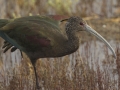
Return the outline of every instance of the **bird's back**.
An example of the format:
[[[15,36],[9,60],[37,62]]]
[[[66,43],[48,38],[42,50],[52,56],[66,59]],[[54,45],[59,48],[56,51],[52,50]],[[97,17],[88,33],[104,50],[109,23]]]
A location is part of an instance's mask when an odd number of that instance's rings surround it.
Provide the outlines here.
[[[25,52],[38,52],[42,54],[43,52],[45,53],[43,57],[48,54],[53,52],[57,54],[55,55],[58,56],[57,51],[58,49],[60,53],[64,49],[62,48],[64,43],[67,39],[67,38],[62,32],[58,22],[52,18],[44,16],[27,16],[29,17],[24,17],[10,20],[7,24],[0,28],[0,36],[7,41],[12,44],[12,45]]]
[[[0,19],[0,28],[4,26],[9,23],[9,20],[5,19]]]

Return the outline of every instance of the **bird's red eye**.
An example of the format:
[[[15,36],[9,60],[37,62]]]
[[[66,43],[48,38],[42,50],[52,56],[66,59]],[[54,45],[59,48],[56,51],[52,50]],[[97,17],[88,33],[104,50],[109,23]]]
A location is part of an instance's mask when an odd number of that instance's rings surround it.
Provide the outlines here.
[[[80,24],[80,25],[84,25],[81,21]]]

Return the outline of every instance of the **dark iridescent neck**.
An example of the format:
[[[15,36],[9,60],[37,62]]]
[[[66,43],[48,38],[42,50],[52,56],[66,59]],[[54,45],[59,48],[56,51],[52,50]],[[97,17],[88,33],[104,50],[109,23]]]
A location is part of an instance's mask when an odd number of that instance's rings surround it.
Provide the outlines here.
[[[76,33],[70,32],[72,33],[67,33],[68,39],[69,39],[69,43],[73,44],[74,45],[79,45],[79,39],[77,35],[77,33]]]
[[[66,26],[66,28],[65,28],[67,36],[69,40],[70,41],[74,43],[79,43],[79,39],[77,34],[76,25],[75,25],[71,23],[67,23]]]
[[[74,52],[78,49],[79,45],[79,39],[77,35],[77,31],[76,33],[74,29],[73,31],[72,28],[67,29],[69,30],[66,29],[66,33],[68,38],[67,46],[68,44],[67,48],[71,50],[71,52]]]

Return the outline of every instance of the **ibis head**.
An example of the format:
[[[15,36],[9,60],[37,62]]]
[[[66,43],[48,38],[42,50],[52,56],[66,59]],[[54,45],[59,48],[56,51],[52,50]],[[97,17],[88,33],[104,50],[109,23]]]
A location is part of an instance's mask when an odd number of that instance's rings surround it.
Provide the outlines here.
[[[67,21],[66,26],[66,31],[67,33],[74,32],[72,33],[76,34],[80,31],[88,31],[86,32],[90,33],[96,37],[100,40],[106,45],[107,45],[109,49],[110,49],[113,54],[114,58],[116,59],[117,56],[116,55],[114,50],[108,42],[98,33],[87,24],[82,18],[78,17],[70,17],[72,18],[61,20],[63,21]],[[72,37],[71,35],[70,37]]]

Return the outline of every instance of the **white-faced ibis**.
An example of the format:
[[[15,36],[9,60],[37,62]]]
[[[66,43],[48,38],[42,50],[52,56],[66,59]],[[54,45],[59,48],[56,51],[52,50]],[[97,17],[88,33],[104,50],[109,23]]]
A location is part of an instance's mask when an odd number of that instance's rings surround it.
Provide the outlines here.
[[[94,35],[99,39],[105,43],[109,48],[112,52],[115,58],[116,58],[116,55],[113,49],[109,43],[99,34],[87,24],[84,20],[79,17],[71,17],[67,19],[64,19],[60,21],[56,20],[57,18],[57,16],[27,16],[29,17],[24,17],[13,19],[8,20],[4,19],[0,19],[0,36],[5,40],[3,48],[4,48],[4,52],[11,48],[11,52],[16,51],[14,50],[18,49],[24,52],[25,52],[30,59],[34,68],[36,80],[36,84],[38,88],[39,87],[38,82],[35,64],[36,60],[40,58],[59,57],[64,56],[70,54],[74,52],[78,49],[79,45],[79,39],[77,35],[78,32],[81,31],[86,31]],[[66,21],[65,32],[66,32],[64,35],[59,25],[60,22],[64,22],[62,21]]]

